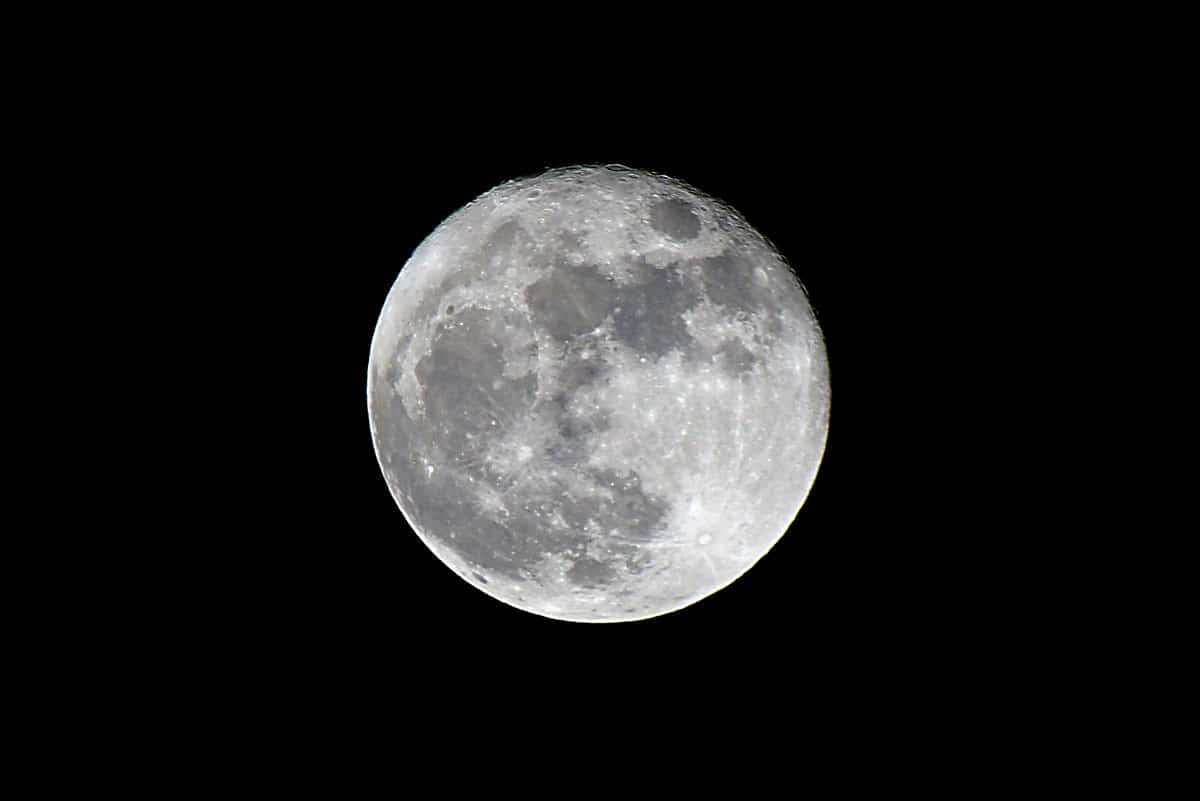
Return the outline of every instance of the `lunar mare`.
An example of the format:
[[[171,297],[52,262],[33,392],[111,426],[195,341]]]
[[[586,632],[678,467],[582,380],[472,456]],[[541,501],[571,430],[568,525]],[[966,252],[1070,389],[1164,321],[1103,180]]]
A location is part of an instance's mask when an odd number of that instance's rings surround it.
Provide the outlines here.
[[[824,451],[830,405],[829,373],[822,335],[803,288],[780,254],[731,207],[663,175],[609,166],[562,169],[500,185],[453,214],[416,248],[387,296],[372,340],[367,389],[370,423],[378,460],[393,496],[412,528],[444,564],[481,591],[520,609],[556,619],[601,622],[642,619],[678,610],[730,584],[763,556],[787,530],[808,495]]]

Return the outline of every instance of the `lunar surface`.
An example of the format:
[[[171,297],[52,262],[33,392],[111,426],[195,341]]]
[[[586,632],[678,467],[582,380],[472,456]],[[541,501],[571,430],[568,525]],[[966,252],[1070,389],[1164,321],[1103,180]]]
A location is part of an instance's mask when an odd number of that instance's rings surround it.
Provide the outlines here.
[[[781,255],[732,208],[672,178],[616,166],[561,169],[498,186],[450,216],[411,255],[385,301],[372,341],[367,390],[371,428],[380,468],[406,520],[437,557],[464,580],[496,599],[535,614],[572,621],[607,622],[648,618],[683,608],[730,584],[762,557],[790,527],[811,488],[825,447],[830,403],[829,373],[823,339],[805,292]]]

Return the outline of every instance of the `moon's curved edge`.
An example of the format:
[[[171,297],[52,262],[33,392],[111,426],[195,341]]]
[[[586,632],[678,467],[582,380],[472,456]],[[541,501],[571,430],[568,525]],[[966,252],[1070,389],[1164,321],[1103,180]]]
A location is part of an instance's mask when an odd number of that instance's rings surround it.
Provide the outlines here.
[[[450,214],[416,245],[393,281],[381,304],[367,352],[367,371],[366,394],[369,427],[372,445],[384,484],[410,529],[444,566],[470,587],[512,608],[547,619],[575,623],[615,623],[638,622],[668,615],[699,603],[733,584],[760,562],[791,528],[810,496],[826,452],[832,415],[832,370],[818,311],[811,304],[811,295],[791,264],[769,238],[751,225],[739,211],[720,199],[681,180],[656,172],[612,163],[604,164],[594,163],[555,168],[504,181],[483,192]],[[822,352],[824,372],[824,405],[818,452],[803,483],[804,491],[790,520],[742,570],[703,594],[646,614],[626,617],[593,618],[556,614],[530,606],[523,606],[471,581],[444,555],[440,546],[421,532],[410,513],[387,483],[387,468],[381,455],[372,402],[376,381],[371,359],[385,322],[384,311],[395,287],[403,278],[404,269],[421,250],[445,231],[452,229],[456,221],[480,200],[504,188],[557,174],[597,168],[645,174],[703,197],[719,208],[742,229],[764,244],[786,267],[809,305],[816,340]]]

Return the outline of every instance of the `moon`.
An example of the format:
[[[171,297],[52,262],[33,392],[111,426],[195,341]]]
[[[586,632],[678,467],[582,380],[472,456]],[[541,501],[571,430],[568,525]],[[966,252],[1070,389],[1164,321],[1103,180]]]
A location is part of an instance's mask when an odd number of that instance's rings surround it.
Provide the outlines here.
[[[501,602],[550,619],[613,623],[649,618],[685,608],[737,580],[785,534],[808,495],[824,453],[830,408],[830,377],[824,340],[807,295],[783,257],[731,207],[674,178],[616,165],[563,168],[497,186],[450,216],[412,252],[383,304],[371,345],[366,390],[375,453],[391,494],[411,527],[439,560],[471,585]]]

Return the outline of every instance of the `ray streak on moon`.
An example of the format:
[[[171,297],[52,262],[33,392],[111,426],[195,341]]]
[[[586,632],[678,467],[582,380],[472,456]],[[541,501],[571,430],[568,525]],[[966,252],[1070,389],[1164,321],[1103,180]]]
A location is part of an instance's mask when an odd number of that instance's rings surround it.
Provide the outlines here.
[[[500,185],[453,214],[412,253],[384,303],[371,346],[367,395],[376,455],[393,496],[412,528],[439,559],[477,589],[515,607],[552,618],[592,622],[644,619],[680,609],[728,585],[761,558],[787,530],[810,490],[824,450],[830,404],[829,374],[823,339],[807,297],[784,259],[730,207],[672,178],[611,165],[562,169]]]

